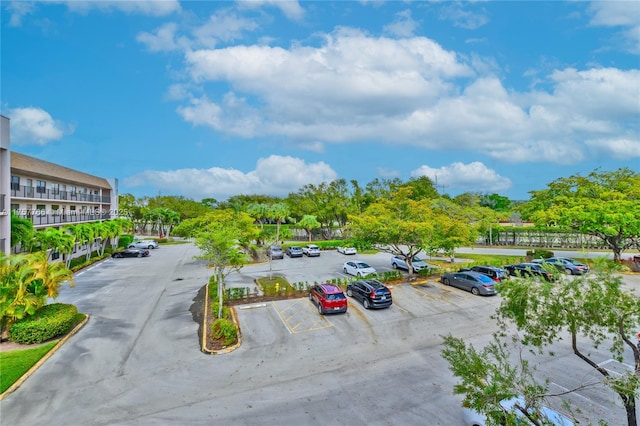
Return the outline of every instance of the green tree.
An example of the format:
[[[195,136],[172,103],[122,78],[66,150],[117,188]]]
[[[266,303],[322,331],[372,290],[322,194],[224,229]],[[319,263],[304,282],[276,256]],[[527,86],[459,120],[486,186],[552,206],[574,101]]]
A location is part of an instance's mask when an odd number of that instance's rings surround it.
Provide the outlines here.
[[[207,220],[194,227],[198,229],[195,242],[202,252],[197,258],[205,260],[214,271],[218,286],[218,300],[223,301],[224,279],[229,273],[239,270],[246,259],[246,255],[240,249],[246,247],[259,231],[253,224],[252,218],[244,212],[236,212],[232,210],[217,210],[207,214]],[[218,317],[222,317],[222,303],[220,303],[220,310]]]
[[[411,188],[411,198],[417,201],[421,200],[434,199],[439,198],[440,196],[432,180],[425,176],[421,176],[412,178],[401,186]]]
[[[494,193],[490,194],[484,194],[481,196],[480,205],[484,207],[487,207],[498,212],[506,212],[510,211],[511,207],[511,201],[508,197],[504,196]]]
[[[354,240],[363,242],[367,245],[372,246],[383,252],[387,252],[405,259],[407,264],[410,277],[413,275],[412,259],[433,240],[437,219],[433,211],[426,203],[410,199],[411,188],[400,188],[391,199],[380,198],[369,206],[362,215],[349,215],[351,225],[350,230]]]
[[[296,227],[303,229],[307,232],[308,237],[308,241],[311,241],[312,239],[313,230],[320,228],[321,224],[314,215],[305,215],[301,220],[297,222]]]
[[[622,251],[634,245],[640,234],[640,174],[628,168],[622,168],[612,172],[594,171],[587,176],[574,175],[568,178],[561,178],[550,183],[547,189],[532,192],[531,200],[520,207],[524,216],[534,221],[537,225],[555,227],[572,230],[597,237],[613,251],[614,259],[619,262]]]
[[[40,245],[40,249],[45,253],[48,253],[48,259],[50,261],[54,252],[59,252],[66,255],[67,260],[68,259],[73,250],[74,244],[74,237],[71,235],[56,228],[45,228],[44,230],[36,232],[33,240]]]
[[[551,357],[572,353],[602,378],[601,385],[608,387],[619,396],[625,408],[628,425],[636,426],[636,396],[640,388],[640,350],[637,343],[633,341],[640,327],[640,300],[623,289],[621,277],[605,271],[578,277],[580,278],[563,280],[561,284],[533,279],[513,279],[500,286],[501,302],[495,317],[500,330],[510,330],[513,325],[517,330],[522,344],[533,349],[533,354],[547,352]],[[484,356],[482,362],[463,364],[468,355],[474,353],[464,343],[450,336],[445,341],[444,357],[449,361],[452,371],[463,383],[453,391],[465,395],[465,403],[481,411],[483,404],[496,399],[495,389],[503,389],[499,397],[515,395],[515,389],[504,381],[494,383],[494,378],[510,374],[507,366],[494,362],[494,357]],[[608,345],[612,358],[620,362],[627,356],[634,357],[634,370],[613,373],[600,365],[596,354],[592,354],[592,347],[597,347]],[[542,398],[547,389],[541,388],[529,394],[529,398]],[[506,334],[502,331],[495,333],[496,347],[502,344]],[[570,340],[570,344],[561,344],[567,334]],[[593,383],[583,383],[587,387]],[[530,367],[525,363],[524,368]]]
[[[26,218],[21,218],[11,211],[11,247],[14,247],[19,244],[29,249],[30,249],[35,231],[34,230],[32,221]]]
[[[287,220],[290,214],[290,211],[286,203],[276,203],[271,205],[270,205],[267,211],[267,218],[274,220],[276,223],[276,241],[280,241],[281,235],[281,224],[286,220]]]
[[[320,185],[309,184],[300,189],[296,195],[289,198],[290,202],[298,206],[296,210],[299,219],[306,214],[315,215],[324,228],[325,234],[325,238],[332,238],[334,230],[336,226],[343,227],[346,225],[348,214],[353,211],[353,207],[346,180],[340,179],[328,183],[323,181]]]

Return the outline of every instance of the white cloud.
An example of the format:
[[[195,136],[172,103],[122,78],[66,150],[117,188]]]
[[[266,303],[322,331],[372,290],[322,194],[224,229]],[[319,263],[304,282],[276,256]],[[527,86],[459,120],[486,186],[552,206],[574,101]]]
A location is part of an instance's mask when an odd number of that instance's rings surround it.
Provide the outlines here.
[[[618,35],[623,40],[612,40],[611,44],[613,48],[618,48],[622,47],[631,53],[636,54],[640,54],[640,19],[640,2],[636,1],[594,1],[589,6],[588,11],[591,15],[591,19],[590,24],[594,26],[621,27],[622,29]]]
[[[409,37],[414,36],[414,34],[419,25],[418,26],[418,22],[413,19],[411,14],[411,10],[407,9],[407,10],[397,13],[393,22],[389,24],[384,26],[384,31],[389,34],[400,37]]]
[[[303,19],[304,15],[304,9],[302,8],[297,0],[237,0],[238,5],[242,8],[257,8],[265,6],[272,6],[281,10],[288,19],[298,21]]]
[[[507,178],[501,176],[493,170],[488,168],[481,162],[474,162],[467,164],[456,162],[448,166],[444,166],[440,168],[434,168],[424,165],[410,173],[414,177],[425,176],[431,179],[439,187],[443,187],[447,191],[456,191],[465,192],[469,191],[478,192],[502,192],[507,190],[512,186],[512,182]]]
[[[12,1],[5,5],[10,14],[9,26],[14,27],[18,27],[22,25],[22,21],[25,16],[31,14],[36,10],[34,2]]]
[[[557,69],[549,75],[534,75],[545,89],[521,92],[505,87],[497,74],[498,65],[490,60],[473,55],[463,58],[424,37],[401,38],[373,37],[355,29],[341,28],[325,36],[320,46],[293,45],[289,48],[260,45],[241,45],[216,49],[203,49],[187,52],[185,73],[191,80],[181,86],[180,97],[189,101],[178,108],[179,113],[187,122],[211,127],[219,132],[247,138],[274,136],[317,151],[332,143],[354,143],[373,140],[392,145],[408,145],[430,150],[477,152],[508,162],[552,162],[561,164],[578,163],[594,153],[586,143],[590,140],[622,140],[638,134],[640,126],[640,71],[611,68],[573,69]],[[228,84],[229,91],[223,95],[208,92],[207,87],[220,82]]]
[[[279,196],[284,196],[307,184],[316,184],[333,181],[337,178],[336,172],[325,162],[308,163],[301,159],[288,156],[281,156],[273,155],[258,160],[255,170],[245,173],[239,170],[214,167],[207,169],[181,169],[169,171],[146,171],[125,179],[125,184],[129,186],[149,186],[165,192],[177,192],[196,199],[211,197],[218,199],[224,199],[231,195],[244,194],[265,194]]]
[[[11,141],[17,145],[36,144],[41,146],[53,141],[59,140],[66,134],[70,134],[74,132],[74,127],[53,119],[49,113],[42,109],[34,107],[28,107],[24,108],[16,108],[12,109],[7,113],[11,124]]]
[[[136,40],[146,46],[148,50],[152,52],[178,50],[176,49],[182,48],[175,38],[177,29],[177,24],[172,22],[168,22],[157,28],[152,32],[142,32],[137,35]]]
[[[440,8],[440,19],[452,21],[455,26],[470,30],[473,30],[485,25],[489,22],[486,12],[482,10],[477,10],[471,11],[467,8],[467,4],[460,2],[452,2]]]
[[[627,139],[623,138],[611,139],[591,140],[586,142],[587,145],[593,149],[596,155],[600,156],[616,158],[622,160],[634,158],[640,158],[640,140]]]
[[[71,11],[79,13],[85,13],[93,9],[97,9],[105,12],[114,11],[119,11],[130,14],[139,14],[151,16],[165,16],[182,11],[178,0],[125,0],[127,1],[117,0],[83,1],[72,0],[64,2]]]

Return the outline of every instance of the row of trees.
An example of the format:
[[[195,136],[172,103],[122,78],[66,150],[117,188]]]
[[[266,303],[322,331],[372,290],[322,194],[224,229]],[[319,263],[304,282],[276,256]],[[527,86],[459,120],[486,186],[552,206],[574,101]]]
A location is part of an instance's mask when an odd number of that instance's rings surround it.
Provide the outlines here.
[[[11,246],[21,245],[22,249],[29,252],[40,251],[46,253],[46,260],[51,261],[54,254],[59,254],[64,256],[67,268],[72,258],[71,254],[76,250],[77,246],[88,246],[85,255],[87,261],[91,257],[93,245],[98,241],[98,253],[102,256],[108,243],[117,248],[119,238],[121,234],[132,230],[132,223],[126,218],[116,218],[108,221],[66,225],[60,228],[46,228],[40,231],[36,231],[29,220],[12,215]]]

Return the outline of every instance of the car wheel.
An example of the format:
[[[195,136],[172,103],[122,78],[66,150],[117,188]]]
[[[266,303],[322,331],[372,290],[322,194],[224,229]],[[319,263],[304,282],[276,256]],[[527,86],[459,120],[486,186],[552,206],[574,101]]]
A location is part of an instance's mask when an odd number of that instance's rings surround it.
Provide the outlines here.
[[[471,292],[472,294],[477,296],[478,294],[479,296],[479,291],[477,287],[472,287]]]
[[[566,274],[571,275],[572,275],[572,270],[570,268],[566,268],[565,270]]]
[[[131,245],[126,248],[135,248],[135,246],[133,245]]]
[[[311,293],[310,292],[308,297],[311,302],[313,302],[313,298]]]
[[[363,305],[365,309],[369,309],[370,308],[370,304],[369,300],[365,298],[364,300],[363,298]]]
[[[318,309],[319,314],[324,315],[324,313],[321,303],[318,303],[317,307]]]
[[[120,254],[116,254],[115,257],[118,258],[122,258],[122,255]]]
[[[445,278],[443,281],[444,285],[445,285],[449,286],[450,284],[450,282],[448,278]]]
[[[347,269],[345,268],[343,268],[344,273],[347,274]]]
[[[363,277],[362,273],[358,272],[357,275],[358,277],[362,278]]]
[[[352,297],[353,297],[353,294],[351,289],[347,289],[347,296]]]
[[[149,244],[148,249],[153,249],[154,248],[151,244],[150,246]]]
[[[142,253],[138,253],[137,256],[138,258],[142,257]]]
[[[392,263],[392,268],[394,269],[398,269],[398,265],[396,263]]]

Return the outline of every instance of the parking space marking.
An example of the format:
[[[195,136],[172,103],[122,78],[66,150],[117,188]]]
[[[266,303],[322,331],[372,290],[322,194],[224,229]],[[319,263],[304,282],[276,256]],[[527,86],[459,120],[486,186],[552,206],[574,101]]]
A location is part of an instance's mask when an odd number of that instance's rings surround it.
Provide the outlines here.
[[[416,285],[412,285],[412,288],[420,294],[429,298],[443,302],[447,304],[452,304],[451,301],[447,300],[447,299],[418,288],[421,284],[414,284]]]
[[[310,309],[313,305],[305,298],[300,299],[289,300],[285,307],[281,308],[274,301],[272,304],[286,328],[292,334],[329,328],[334,325],[323,316],[319,315],[315,309]]]

